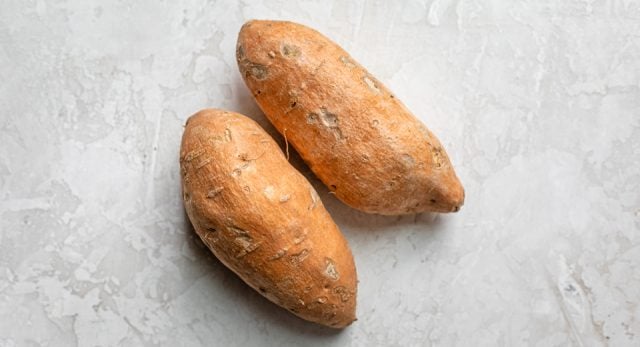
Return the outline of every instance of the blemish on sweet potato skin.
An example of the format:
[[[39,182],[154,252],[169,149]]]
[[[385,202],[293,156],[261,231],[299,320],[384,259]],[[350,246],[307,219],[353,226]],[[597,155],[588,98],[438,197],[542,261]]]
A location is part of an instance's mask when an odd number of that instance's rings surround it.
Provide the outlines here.
[[[283,43],[280,50],[282,55],[287,58],[296,58],[300,56],[301,54],[300,48],[296,46],[291,44]]]
[[[308,124],[315,124],[317,123],[319,118],[318,114],[312,112],[307,114],[306,119]]]
[[[333,280],[338,280],[340,276],[335,263],[332,258],[325,258],[325,269],[324,274],[328,277]]]
[[[180,168],[185,209],[197,233],[208,248],[228,267],[259,293],[276,304],[289,309],[301,318],[331,327],[341,328],[355,320],[355,300],[342,301],[341,296],[334,293],[334,288],[342,286],[355,294],[357,282],[354,262],[348,244],[327,212],[313,188],[305,178],[291,166],[275,141],[253,121],[241,115],[219,110],[204,110],[191,117],[185,127],[180,153]],[[332,284],[326,291],[323,286],[329,280]]]
[[[287,249],[279,249],[277,253],[270,257],[269,260],[277,260],[283,258],[287,251],[285,250]]]
[[[363,79],[363,80],[369,89],[373,92],[377,94],[381,94],[379,93],[381,92],[377,84],[372,77],[368,76],[364,76]]]
[[[356,65],[349,57],[345,56],[340,56],[339,59],[339,61],[347,67],[349,68],[353,68],[357,67]]]
[[[248,74],[248,76],[252,77],[258,80],[265,80],[268,76],[268,68],[265,66],[260,64],[252,63],[247,70],[246,74]]]
[[[219,187],[215,187],[217,188],[212,189],[207,193],[206,197],[209,199],[213,199],[217,197],[224,189],[225,188]]]
[[[303,249],[299,252],[291,255],[290,258],[290,262],[296,266],[300,265],[301,263],[305,261],[305,260],[310,254],[310,252],[307,248]]]
[[[311,112],[307,113],[306,118],[306,123],[310,125],[315,125],[319,131],[325,132],[334,136],[336,140],[344,140],[344,137],[340,128],[339,119],[337,114],[330,112],[326,107],[322,107],[316,112]]]
[[[284,203],[290,200],[290,195],[282,195],[279,200],[282,203]]]

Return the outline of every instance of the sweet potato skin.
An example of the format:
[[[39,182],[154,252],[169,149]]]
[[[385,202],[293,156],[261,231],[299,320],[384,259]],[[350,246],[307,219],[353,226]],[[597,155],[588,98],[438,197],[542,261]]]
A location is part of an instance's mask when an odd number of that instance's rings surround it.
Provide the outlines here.
[[[353,207],[366,212],[389,215],[400,215],[427,211],[444,212],[457,212],[464,203],[464,190],[441,143],[387,88],[336,44],[318,32],[305,26],[291,22],[254,20],[246,23],[240,31],[237,43],[236,57],[242,77],[262,110],[278,131],[283,134],[319,178],[340,200]]]
[[[355,320],[357,282],[354,261],[347,242],[325,209],[315,190],[303,176],[291,166],[274,140],[254,121],[244,116],[226,111],[209,109],[201,111],[189,118],[182,138],[180,161],[184,206],[197,234],[218,259],[263,296],[304,319],[335,328],[345,327]]]

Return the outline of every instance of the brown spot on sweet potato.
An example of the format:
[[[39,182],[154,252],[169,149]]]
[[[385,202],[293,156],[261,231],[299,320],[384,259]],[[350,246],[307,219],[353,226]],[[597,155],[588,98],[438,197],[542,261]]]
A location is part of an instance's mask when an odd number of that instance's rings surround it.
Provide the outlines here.
[[[351,297],[351,293],[343,286],[339,286],[334,288],[334,293],[339,296],[340,300],[343,302],[344,302],[348,301]]]
[[[327,127],[333,128],[338,126],[338,119],[336,115],[327,111],[325,108],[322,108],[320,114],[320,119],[323,125]]]
[[[291,109],[295,108],[298,104],[298,94],[297,90],[293,89],[291,91],[290,89],[288,93],[289,97],[289,103],[290,109]],[[288,112],[291,110],[287,111]]]
[[[339,120],[337,115],[328,111],[325,107],[321,107],[320,112],[316,113],[312,112],[307,115],[307,124],[316,124],[318,119],[323,126],[331,131],[337,140],[345,139],[340,128],[339,127]]]
[[[385,182],[385,184],[384,185],[386,190],[393,190],[396,185],[396,182],[392,180],[391,181]]]
[[[240,153],[238,156],[239,159],[245,162],[251,162],[255,161],[263,156],[266,152],[267,151],[263,151],[263,152],[255,157],[250,157],[248,153]]]
[[[242,45],[238,44],[236,48],[236,58],[237,60],[241,60],[245,58],[245,55],[244,50]]]
[[[316,124],[318,120],[318,115],[315,113],[312,112],[307,114],[306,119],[308,124]]]
[[[281,53],[284,57],[289,58],[295,58],[300,56],[301,54],[300,48],[294,45],[284,43],[281,47]]]
[[[247,62],[245,68],[245,76],[248,77],[252,77],[260,81],[265,80],[268,76],[268,68],[264,65],[256,63]]]

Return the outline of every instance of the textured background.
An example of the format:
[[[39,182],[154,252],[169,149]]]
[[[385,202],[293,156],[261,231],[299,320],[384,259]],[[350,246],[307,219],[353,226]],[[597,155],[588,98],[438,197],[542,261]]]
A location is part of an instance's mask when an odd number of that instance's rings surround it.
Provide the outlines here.
[[[0,15],[0,345],[84,346],[97,345],[346,345],[363,346],[460,345],[551,346],[586,345],[639,346],[640,337],[640,2],[628,0],[525,0],[320,1],[157,1],[73,0],[39,1],[3,0]],[[203,107],[220,107],[249,114],[271,130],[240,79],[234,56],[236,36],[243,21],[253,18],[291,19],[313,26],[337,41],[384,82],[442,139],[467,190],[466,204],[459,214],[406,216],[398,218],[365,215],[343,206],[314,180],[322,198],[351,243],[359,270],[359,321],[338,333],[301,321],[253,292],[213,257],[195,237],[184,214],[179,193],[178,148],[185,118]],[[295,164],[311,178],[309,170],[294,158]]]

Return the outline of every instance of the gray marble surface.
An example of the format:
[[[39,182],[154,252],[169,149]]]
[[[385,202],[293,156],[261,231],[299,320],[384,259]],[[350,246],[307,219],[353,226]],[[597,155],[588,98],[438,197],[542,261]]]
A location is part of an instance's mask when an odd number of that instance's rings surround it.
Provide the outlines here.
[[[639,346],[640,338],[640,2],[628,0],[523,0],[316,1],[222,1],[4,0],[0,6],[0,346],[218,345],[223,346],[496,346]],[[234,56],[236,34],[244,21],[253,18],[288,19],[311,25],[337,41],[398,95],[443,141],[466,188],[467,200],[461,212],[450,215],[427,214],[398,217],[367,216],[338,203],[295,156],[292,162],[310,178],[353,248],[359,275],[358,321],[340,333],[306,323],[263,299],[218,262],[194,236],[183,211],[179,192],[178,149],[185,118],[203,107],[218,107],[249,114],[277,137],[249,95],[239,75]]]

